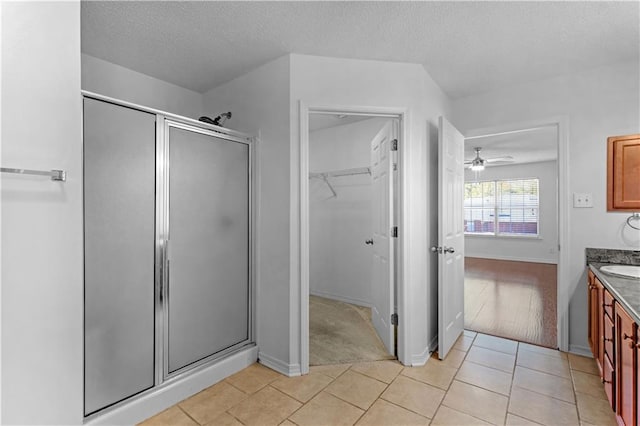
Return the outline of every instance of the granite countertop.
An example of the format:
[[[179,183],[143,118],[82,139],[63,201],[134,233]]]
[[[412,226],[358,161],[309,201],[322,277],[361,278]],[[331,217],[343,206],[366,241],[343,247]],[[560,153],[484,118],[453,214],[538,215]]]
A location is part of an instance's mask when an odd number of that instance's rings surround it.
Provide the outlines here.
[[[634,319],[637,324],[640,324],[640,280],[613,275],[599,271],[601,266],[609,265],[612,263],[590,262],[589,267],[604,286],[612,295],[624,308],[630,316]]]

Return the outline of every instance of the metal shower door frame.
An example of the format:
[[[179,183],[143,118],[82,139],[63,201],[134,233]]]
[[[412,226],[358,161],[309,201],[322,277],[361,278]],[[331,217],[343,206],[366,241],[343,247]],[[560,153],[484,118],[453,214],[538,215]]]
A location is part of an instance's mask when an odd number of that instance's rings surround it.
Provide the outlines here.
[[[101,101],[155,115],[156,119],[155,151],[156,170],[155,208],[154,265],[154,307],[155,311],[154,326],[154,386],[149,389],[83,417],[86,422],[118,410],[123,406],[148,397],[186,376],[190,376],[214,365],[215,361],[248,347],[255,346],[256,276],[258,196],[256,189],[258,185],[257,176],[257,148],[258,138],[237,131],[203,123],[197,120],[88,91],[82,89],[80,97]],[[249,149],[248,167],[249,199],[249,233],[248,274],[249,278],[248,317],[248,339],[170,374],[164,374],[168,367],[168,342],[165,336],[167,307],[167,286],[168,282],[166,237],[169,231],[168,216],[168,173],[169,169],[168,144],[168,127],[175,127],[208,135],[218,138],[247,145]]]
[[[156,238],[155,242],[156,266],[156,383],[160,384],[175,380],[184,375],[200,368],[205,368],[214,361],[232,353],[245,346],[255,344],[255,269],[254,265],[255,253],[255,227],[256,219],[254,211],[255,198],[254,187],[255,138],[248,139],[221,133],[184,122],[173,117],[157,115],[156,158]],[[231,142],[245,144],[249,148],[248,163],[248,180],[249,234],[248,273],[249,280],[248,315],[248,335],[247,339],[172,372],[169,371],[169,329],[168,325],[170,296],[169,291],[169,245],[170,229],[169,206],[169,184],[170,164],[169,149],[171,128],[198,133]]]

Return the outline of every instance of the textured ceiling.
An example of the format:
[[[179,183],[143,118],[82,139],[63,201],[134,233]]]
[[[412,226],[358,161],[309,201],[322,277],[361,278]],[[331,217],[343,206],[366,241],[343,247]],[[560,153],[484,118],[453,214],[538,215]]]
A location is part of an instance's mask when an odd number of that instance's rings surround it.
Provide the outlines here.
[[[482,159],[508,156],[513,157],[513,162],[504,165],[509,165],[535,162],[556,160],[558,147],[557,136],[557,129],[554,125],[545,127],[499,135],[495,135],[465,140],[465,160],[472,160],[475,156],[474,148],[478,147],[482,148],[480,155]],[[489,164],[490,167],[500,166],[498,164]]]
[[[549,77],[627,60],[640,60],[640,2],[362,2],[358,1],[238,2],[120,2],[82,1],[82,51],[88,54],[199,92],[204,92],[284,54],[290,53],[420,63],[449,96],[456,98],[505,86]]]

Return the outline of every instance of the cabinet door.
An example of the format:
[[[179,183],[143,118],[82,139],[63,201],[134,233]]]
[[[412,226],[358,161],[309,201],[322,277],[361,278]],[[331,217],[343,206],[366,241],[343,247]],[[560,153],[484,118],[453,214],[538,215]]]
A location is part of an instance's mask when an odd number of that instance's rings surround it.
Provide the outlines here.
[[[101,101],[86,98],[84,102],[84,363],[85,416],[154,386],[154,268],[155,160],[155,115]]]
[[[636,412],[635,402],[636,401],[634,377],[636,361],[635,356],[636,325],[632,319],[619,304],[616,304],[615,314],[616,318],[615,340],[616,346],[616,359],[615,366],[617,382],[616,383],[616,412],[619,423],[630,426],[635,424]]]
[[[635,135],[619,136],[608,138],[607,177],[607,197],[608,201],[607,206],[608,210],[623,210],[632,211],[640,209],[640,133]]]

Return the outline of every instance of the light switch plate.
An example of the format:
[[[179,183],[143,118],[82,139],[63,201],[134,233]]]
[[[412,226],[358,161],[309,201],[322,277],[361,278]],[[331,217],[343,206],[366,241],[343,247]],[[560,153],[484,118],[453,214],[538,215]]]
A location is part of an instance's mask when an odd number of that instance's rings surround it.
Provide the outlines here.
[[[573,193],[573,208],[592,208],[593,204],[592,193]]]

